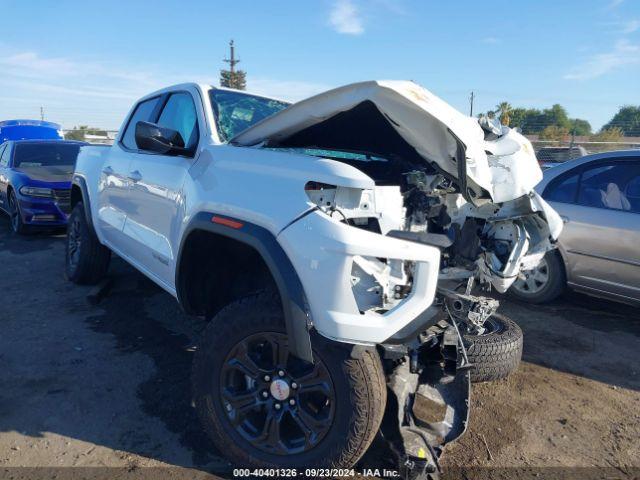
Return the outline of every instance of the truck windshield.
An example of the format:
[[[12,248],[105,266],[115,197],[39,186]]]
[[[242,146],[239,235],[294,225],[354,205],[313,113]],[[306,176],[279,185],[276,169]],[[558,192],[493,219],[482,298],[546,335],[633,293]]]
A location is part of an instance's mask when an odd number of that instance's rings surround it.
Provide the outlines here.
[[[60,143],[55,143],[29,143],[17,144],[14,156],[14,161],[13,166],[17,168],[39,167],[46,166],[75,166],[77,156],[80,148],[80,144]]]
[[[218,133],[222,141],[228,141],[244,130],[250,127],[260,121],[286,108],[289,103],[267,98],[232,91],[218,90],[211,90],[209,94],[212,107],[216,120]]]

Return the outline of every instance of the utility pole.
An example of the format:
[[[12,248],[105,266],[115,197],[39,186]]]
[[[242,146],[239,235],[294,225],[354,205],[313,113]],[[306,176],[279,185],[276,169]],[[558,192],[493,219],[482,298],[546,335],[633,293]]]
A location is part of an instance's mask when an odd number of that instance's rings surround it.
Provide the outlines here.
[[[471,91],[470,98],[470,116],[473,117],[474,96],[474,91]]]
[[[41,120],[44,121],[44,109],[42,105],[40,108],[40,112]]]
[[[235,69],[236,65],[241,61],[235,57],[235,47],[234,42],[232,39],[229,43],[230,49],[230,58],[225,58],[222,60],[230,65],[229,70],[220,70],[220,86],[242,90],[246,89],[246,72]]]
[[[230,71],[232,75],[235,73],[235,65],[239,63],[240,61],[239,59],[235,59],[235,50],[234,41],[233,39],[229,41],[230,51],[230,58],[227,58],[223,59],[224,62],[229,63],[230,67]]]

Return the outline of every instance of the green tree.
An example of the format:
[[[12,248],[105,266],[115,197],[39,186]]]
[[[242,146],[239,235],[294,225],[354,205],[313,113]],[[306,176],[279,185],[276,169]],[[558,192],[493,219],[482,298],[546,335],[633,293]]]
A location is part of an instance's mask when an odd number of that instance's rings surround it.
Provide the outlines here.
[[[640,136],[640,106],[625,105],[619,108],[619,110],[609,122],[603,126],[602,130],[609,130],[612,128],[619,128],[624,136]]]
[[[231,88],[239,90],[246,90],[246,72],[241,70],[232,71],[228,70],[220,70],[220,85],[223,87]]]
[[[539,140],[544,140],[560,142],[567,140],[569,134],[569,130],[565,127],[560,126],[556,125],[549,125],[542,130],[539,135]]]
[[[587,136],[592,134],[592,129],[590,124],[588,121],[581,119],[572,119],[571,122],[572,125],[571,130],[571,134],[578,136]]]
[[[537,109],[515,108],[510,112],[510,126],[514,128],[520,128],[524,134],[536,134],[543,130],[546,124],[543,124],[543,115],[541,111]]]
[[[613,127],[605,128],[603,127],[600,132],[590,137],[590,140],[596,142],[620,142],[622,139],[624,134],[623,130],[619,127]]]
[[[556,126],[561,128],[565,128],[568,132],[571,128],[571,122],[569,118],[565,108],[558,104],[554,104],[551,108],[544,109],[542,113],[542,120],[541,118],[542,130],[548,126]]]
[[[512,106],[507,102],[503,101],[496,106],[496,110],[500,112],[499,116],[501,124],[506,126],[510,126],[510,115],[512,110]]]

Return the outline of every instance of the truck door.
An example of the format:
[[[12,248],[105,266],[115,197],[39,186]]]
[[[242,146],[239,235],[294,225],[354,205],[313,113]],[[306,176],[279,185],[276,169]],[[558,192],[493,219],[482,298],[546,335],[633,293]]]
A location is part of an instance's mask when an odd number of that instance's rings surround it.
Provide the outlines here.
[[[132,181],[130,174],[131,170],[130,166],[134,156],[138,150],[135,140],[135,126],[138,121],[148,121],[152,118],[161,97],[158,96],[141,102],[135,107],[122,135],[110,150],[100,173],[100,179],[98,193],[97,215],[100,232],[104,240],[119,254],[128,250],[129,245],[123,233],[127,215],[130,211],[129,192]]]
[[[136,247],[129,250],[135,254],[134,261],[143,267],[170,290],[173,286],[175,267],[181,223],[184,216],[183,184],[197,153],[191,157],[136,153],[130,166],[130,177],[132,181],[129,192],[130,209],[125,223],[124,234],[137,243]],[[180,132],[186,148],[197,146],[200,137],[198,115],[196,107],[198,95],[197,91],[173,91],[165,97],[155,124]]]

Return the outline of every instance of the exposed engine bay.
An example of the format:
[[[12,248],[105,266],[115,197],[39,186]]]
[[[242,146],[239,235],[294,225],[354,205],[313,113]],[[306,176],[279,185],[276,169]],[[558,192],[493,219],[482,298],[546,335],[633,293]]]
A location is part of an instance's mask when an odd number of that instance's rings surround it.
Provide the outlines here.
[[[485,203],[479,207],[469,204],[442,175],[413,170],[405,173],[403,185],[391,186],[377,186],[372,190],[361,190],[310,182],[305,189],[312,202],[329,215],[352,226],[395,237],[436,246],[442,251],[441,280],[464,282],[474,277],[483,288],[493,287],[499,292],[505,292],[523,270],[537,264],[547,251],[553,247],[554,236],[545,216],[545,202],[535,193],[501,204]],[[361,310],[389,310],[410,292],[412,265],[408,262],[375,258],[355,257],[352,271],[352,287]]]

